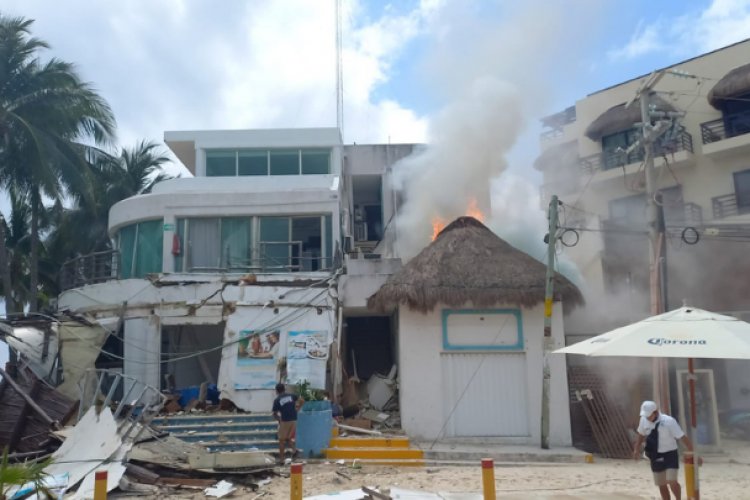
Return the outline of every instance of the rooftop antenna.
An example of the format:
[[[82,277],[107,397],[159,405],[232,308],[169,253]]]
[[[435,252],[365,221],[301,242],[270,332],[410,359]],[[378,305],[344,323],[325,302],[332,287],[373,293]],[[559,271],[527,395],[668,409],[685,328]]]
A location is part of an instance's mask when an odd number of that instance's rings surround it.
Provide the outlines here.
[[[344,121],[343,100],[343,80],[342,57],[343,38],[342,33],[342,23],[341,0],[335,0],[336,48],[336,102],[337,116],[336,121],[337,127],[343,136]]]

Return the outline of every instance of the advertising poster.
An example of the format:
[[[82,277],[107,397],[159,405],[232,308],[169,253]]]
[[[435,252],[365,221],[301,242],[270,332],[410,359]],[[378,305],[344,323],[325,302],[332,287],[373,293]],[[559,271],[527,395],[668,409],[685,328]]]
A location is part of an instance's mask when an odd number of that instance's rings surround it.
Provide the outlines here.
[[[240,330],[240,340],[237,344],[237,369],[235,375],[235,389],[241,390],[256,389],[274,389],[277,379],[277,371],[280,335],[280,331],[260,332],[249,330]]]
[[[287,356],[287,381],[292,384],[296,384],[304,380],[308,381],[313,389],[325,389],[326,366],[329,350],[329,336],[327,331],[311,331],[292,331],[288,333]]]

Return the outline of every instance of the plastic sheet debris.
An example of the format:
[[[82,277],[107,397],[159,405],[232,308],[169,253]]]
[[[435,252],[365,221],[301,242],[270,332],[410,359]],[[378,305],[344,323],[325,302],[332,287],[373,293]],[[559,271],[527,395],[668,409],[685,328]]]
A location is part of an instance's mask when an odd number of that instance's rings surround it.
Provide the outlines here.
[[[233,484],[227,481],[222,480],[213,487],[207,488],[204,492],[205,495],[211,497],[222,498],[229,495],[233,493],[236,489]]]

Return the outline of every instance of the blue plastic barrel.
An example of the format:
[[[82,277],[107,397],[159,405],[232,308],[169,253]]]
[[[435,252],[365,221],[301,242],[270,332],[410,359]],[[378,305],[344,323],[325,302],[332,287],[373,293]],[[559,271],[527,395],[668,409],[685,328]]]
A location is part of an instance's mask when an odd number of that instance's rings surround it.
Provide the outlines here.
[[[296,446],[303,458],[312,458],[319,457],[323,454],[323,450],[328,447],[331,439],[332,417],[330,402],[326,401],[313,401],[306,402],[298,413],[296,437]]]

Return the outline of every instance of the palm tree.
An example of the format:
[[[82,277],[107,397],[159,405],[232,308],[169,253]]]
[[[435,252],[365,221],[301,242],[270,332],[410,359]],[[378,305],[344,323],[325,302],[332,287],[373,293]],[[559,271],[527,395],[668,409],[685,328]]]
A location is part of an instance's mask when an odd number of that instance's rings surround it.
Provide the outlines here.
[[[70,192],[74,204],[72,208],[64,208],[59,204],[51,208],[53,222],[50,233],[45,241],[48,258],[40,263],[42,274],[52,275],[59,270],[64,262],[74,257],[111,249],[111,241],[108,235],[108,212],[115,203],[135,195],[149,193],[155,184],[171,178],[161,167],[170,160],[157,143],[142,141],[130,149],[123,148],[118,156],[109,155],[100,151],[90,156],[90,174],[92,189],[85,193]],[[54,279],[43,284],[49,293],[56,293],[58,284]]]
[[[31,20],[0,15],[0,185],[6,188],[14,186],[28,195],[31,210],[29,282],[29,310],[37,310],[39,246],[39,217],[43,207],[43,196],[57,201],[63,197],[66,189],[87,194],[89,182],[85,160],[86,153],[91,149],[90,143],[107,144],[112,140],[114,133],[114,117],[108,104],[86,83],[82,81],[71,64],[54,58],[44,62],[39,59],[39,52],[49,47],[45,42],[30,35]]]
[[[29,228],[29,209],[27,201],[14,189],[10,189],[8,193],[11,207],[10,218],[6,221],[5,217],[0,217],[0,258],[3,262],[2,269],[2,286],[5,302],[6,314],[11,315],[17,312],[23,311],[23,305],[28,294],[28,268],[29,240],[28,236]]]

